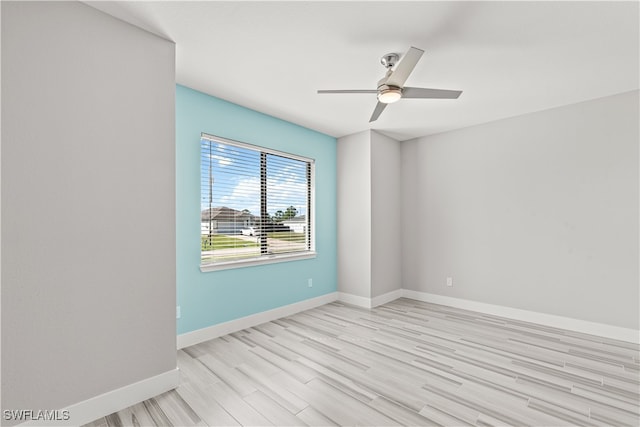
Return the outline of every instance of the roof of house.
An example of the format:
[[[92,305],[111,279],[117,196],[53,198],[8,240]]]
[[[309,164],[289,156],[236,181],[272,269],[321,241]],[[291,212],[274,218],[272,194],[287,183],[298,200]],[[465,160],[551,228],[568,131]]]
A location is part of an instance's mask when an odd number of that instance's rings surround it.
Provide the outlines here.
[[[209,208],[202,210],[201,215],[201,221],[217,220],[218,221],[232,222],[243,221],[247,219],[255,218],[253,215],[247,212],[237,210],[222,206],[224,207],[214,207],[210,209]]]

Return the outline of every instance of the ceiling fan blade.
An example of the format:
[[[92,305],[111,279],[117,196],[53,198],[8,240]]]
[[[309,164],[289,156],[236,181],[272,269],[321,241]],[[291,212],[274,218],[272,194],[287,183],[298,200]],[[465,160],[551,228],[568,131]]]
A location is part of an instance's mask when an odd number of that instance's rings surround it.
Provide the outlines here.
[[[378,91],[374,89],[375,90],[318,90],[317,93],[320,94],[340,94],[359,93],[370,93],[374,94],[378,92]]]
[[[402,91],[402,98],[417,98],[450,99],[457,99],[463,91],[453,90],[434,89],[426,88],[404,87]]]
[[[402,87],[405,82],[415,67],[424,52],[423,50],[413,47],[412,46],[404,56],[400,62],[395,68],[390,76],[386,80],[385,84],[392,86]]]
[[[378,102],[370,119],[369,122],[372,122],[378,119],[378,118],[388,104],[384,103]]]

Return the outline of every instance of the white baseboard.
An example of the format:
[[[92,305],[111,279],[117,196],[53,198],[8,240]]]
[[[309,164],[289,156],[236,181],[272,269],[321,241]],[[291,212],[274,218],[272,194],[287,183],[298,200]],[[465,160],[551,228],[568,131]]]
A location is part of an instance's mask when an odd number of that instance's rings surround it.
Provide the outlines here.
[[[373,298],[364,297],[342,292],[337,293],[339,294],[338,300],[344,303],[364,308],[370,309],[389,302],[402,297],[402,289],[398,289]]]
[[[33,420],[20,424],[20,426],[80,426],[148,399],[178,387],[179,383],[179,370],[177,368],[158,375],[111,391],[72,405],[56,412],[56,417],[60,420]],[[62,418],[69,418],[67,421]],[[67,413],[68,417],[63,415]]]
[[[403,289],[401,293],[403,297],[431,303],[474,311],[542,325],[584,333],[627,342],[640,343],[640,331],[632,329],[560,316],[491,304],[411,290]]]
[[[395,300],[403,296],[403,289],[398,289],[393,291],[392,291],[376,297],[372,298],[371,303],[372,308]]]
[[[338,292],[339,296],[338,297],[338,301],[347,304],[353,305],[359,307],[370,309],[371,307],[371,299],[366,297],[359,296],[342,292]]]
[[[318,307],[325,304],[338,300],[338,292],[333,292],[328,294],[273,309],[237,319],[218,324],[186,333],[177,336],[177,348],[180,349],[248,328],[249,328],[306,310]]]

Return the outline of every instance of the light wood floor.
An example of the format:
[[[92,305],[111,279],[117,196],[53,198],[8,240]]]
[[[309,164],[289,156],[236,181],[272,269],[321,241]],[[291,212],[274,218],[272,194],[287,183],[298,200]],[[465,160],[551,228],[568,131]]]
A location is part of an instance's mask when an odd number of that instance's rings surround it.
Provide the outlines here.
[[[639,397],[640,357],[638,345],[406,299],[400,299],[371,310],[333,303],[184,349],[177,353],[182,382],[177,389],[95,421],[87,426],[173,425],[177,426],[264,425],[290,426],[309,425],[480,425],[549,426],[580,425],[640,426]]]

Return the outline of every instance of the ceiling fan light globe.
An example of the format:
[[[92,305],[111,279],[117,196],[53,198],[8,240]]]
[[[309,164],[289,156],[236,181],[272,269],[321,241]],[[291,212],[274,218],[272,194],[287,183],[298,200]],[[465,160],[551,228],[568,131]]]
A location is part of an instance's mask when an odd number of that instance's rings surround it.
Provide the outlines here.
[[[380,90],[377,97],[379,102],[383,103],[388,104],[396,102],[402,98],[402,92],[400,88],[390,88],[392,87]]]

